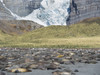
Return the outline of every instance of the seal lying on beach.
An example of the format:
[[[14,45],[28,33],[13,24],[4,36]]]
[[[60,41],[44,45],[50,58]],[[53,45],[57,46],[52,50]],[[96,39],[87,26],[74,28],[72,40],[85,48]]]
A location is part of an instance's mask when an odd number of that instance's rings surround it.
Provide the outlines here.
[[[10,70],[10,72],[17,73],[29,72],[30,72],[32,71],[24,68],[18,68]]]

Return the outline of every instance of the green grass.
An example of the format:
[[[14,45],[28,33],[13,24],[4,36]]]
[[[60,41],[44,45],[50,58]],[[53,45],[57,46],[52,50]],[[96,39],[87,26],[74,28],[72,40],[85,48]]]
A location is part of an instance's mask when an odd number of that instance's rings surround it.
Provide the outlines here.
[[[0,47],[27,47],[25,48],[30,47],[38,47],[55,48],[100,48],[100,18],[94,18],[85,20],[84,21],[73,25],[67,26],[50,26],[42,28],[29,32],[27,32],[21,35],[9,35],[4,33],[0,31]]]

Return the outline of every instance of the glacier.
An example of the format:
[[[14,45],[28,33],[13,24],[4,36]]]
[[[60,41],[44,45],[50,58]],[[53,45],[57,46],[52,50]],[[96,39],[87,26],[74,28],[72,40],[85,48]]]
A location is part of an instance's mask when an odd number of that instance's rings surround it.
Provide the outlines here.
[[[43,0],[41,3],[41,7],[40,8],[35,10],[30,14],[28,16],[21,18],[26,20],[28,20],[26,19],[34,21],[38,23],[46,26],[51,25],[66,25],[66,19],[68,18],[69,14],[69,10],[68,10],[70,6],[70,0]]]
[[[46,26],[51,25],[66,25],[66,20],[69,16],[69,10],[68,10],[70,7],[70,0],[43,0],[41,3],[41,4],[40,8],[39,8],[35,10],[30,14],[24,17],[21,17],[15,14],[10,10],[7,8],[3,2],[3,0],[0,0],[3,4],[6,9],[15,17],[16,17],[17,20],[30,20],[42,25]]]

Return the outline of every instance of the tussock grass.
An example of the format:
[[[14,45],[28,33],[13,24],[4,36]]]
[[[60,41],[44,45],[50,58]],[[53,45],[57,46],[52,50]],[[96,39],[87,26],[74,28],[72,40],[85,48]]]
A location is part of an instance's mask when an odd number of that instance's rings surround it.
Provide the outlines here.
[[[5,46],[4,47],[8,46],[9,47],[41,47],[56,48],[100,48],[100,37],[87,37],[79,38],[73,37],[75,38],[56,38],[46,39],[48,38],[44,39],[43,38],[41,39],[35,39],[35,41],[29,42],[22,42],[18,41],[14,42],[11,42],[7,44],[8,43],[0,45],[1,47]]]
[[[72,25],[68,26],[50,26],[42,28],[29,32],[26,33],[22,35],[9,35],[4,33],[0,31],[0,47],[38,47],[55,48],[100,48],[100,21],[99,23],[100,19],[100,18],[97,18],[97,21],[96,18],[92,19],[90,19],[84,20],[84,21],[77,24]]]

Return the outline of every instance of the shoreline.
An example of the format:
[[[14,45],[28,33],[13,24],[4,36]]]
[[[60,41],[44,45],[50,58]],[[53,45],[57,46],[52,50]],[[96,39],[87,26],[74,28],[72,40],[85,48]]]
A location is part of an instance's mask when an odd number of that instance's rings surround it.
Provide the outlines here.
[[[0,47],[0,50],[5,49],[5,50],[8,49],[16,49],[14,50],[18,49],[22,49],[20,50],[26,49],[24,50],[28,49],[32,49],[36,50],[34,49],[42,50],[46,50],[51,49],[56,50],[54,49],[58,50],[56,49],[63,50],[100,50],[100,48],[33,48],[35,47],[31,48],[30,47],[28,48],[16,47],[15,48],[11,47]]]
[[[46,73],[45,75],[50,75],[48,74],[47,74],[48,71],[49,73],[51,69],[52,70],[51,74],[54,75],[55,75],[56,72],[57,74],[58,75],[60,74],[57,73],[64,73],[65,73],[65,72],[70,74],[75,75],[76,71],[77,72],[81,73],[81,69],[82,67],[80,68],[76,67],[80,65],[81,66],[80,64],[85,65],[92,65],[92,64],[97,67],[96,65],[100,65],[99,63],[100,59],[100,49],[54,49],[50,48],[52,49],[46,48],[0,48],[0,69],[4,71],[11,72],[13,72],[12,75],[17,72],[20,74],[21,71],[20,70],[24,69],[24,73],[26,71],[27,73],[26,75],[30,74],[31,75],[32,75],[30,71],[29,74],[27,71],[30,70],[34,71],[35,70],[40,72],[43,71],[46,72]],[[75,67],[73,71],[73,68],[71,66],[71,65]],[[64,66],[69,66],[69,68],[67,67]],[[22,73],[24,74],[23,71]],[[85,68],[84,66],[83,68]],[[41,71],[39,71],[40,69]],[[83,69],[82,71],[84,71]],[[93,68],[94,70],[94,67]],[[18,70],[20,71],[17,71]]]

